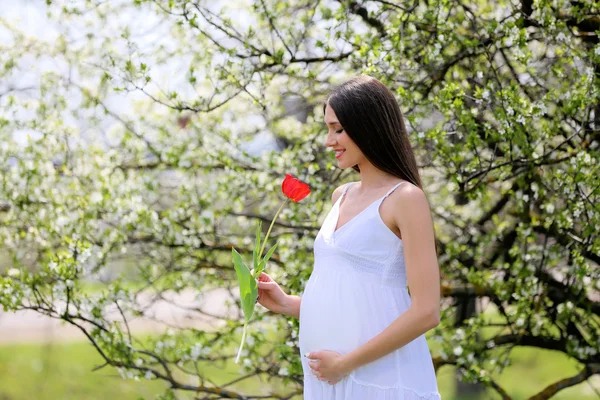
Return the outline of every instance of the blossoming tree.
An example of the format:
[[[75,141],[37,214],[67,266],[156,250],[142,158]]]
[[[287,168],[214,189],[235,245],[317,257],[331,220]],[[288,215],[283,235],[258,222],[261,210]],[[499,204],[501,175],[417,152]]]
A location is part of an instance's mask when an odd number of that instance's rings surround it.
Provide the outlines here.
[[[51,29],[31,33],[14,20],[0,17],[0,208],[0,303],[6,311],[33,310],[78,327],[102,357],[107,368],[116,367],[126,376],[165,380],[173,391],[193,391],[210,398],[245,398],[236,388],[211,384],[198,365],[233,361],[244,320],[235,298],[236,276],[231,260],[232,246],[248,258],[257,221],[271,222],[280,198],[275,195],[282,174],[288,172],[311,184],[312,195],[302,206],[283,210],[271,234],[280,243],[267,268],[291,293],[300,293],[311,271],[312,243],[337,184],[357,178],[353,171],[336,169],[332,155],[322,147],[325,133],[319,106],[327,89],[344,77],[362,72],[374,75],[395,91],[407,120],[435,218],[445,300],[442,322],[430,337],[437,369],[456,367],[465,380],[482,382],[506,400],[512,395],[494,379],[512,360],[512,350],[522,346],[559,351],[576,363],[578,369],[530,396],[543,400],[600,372],[600,239],[597,232],[600,225],[600,58],[598,6],[596,1],[384,1],[265,1],[215,4],[193,0],[49,1],[41,16]],[[286,384],[272,399],[301,393],[302,378],[297,346],[297,321],[257,311],[242,357],[243,379],[267,375]],[[174,327],[141,342],[128,323],[146,314],[154,302],[179,299],[171,293],[206,293],[214,287],[231,292],[231,306],[224,315],[209,315],[220,323],[213,329]],[[249,141],[266,135],[274,137],[279,151],[256,153],[247,151]],[[306,117],[301,122],[282,106],[291,95],[300,98]],[[86,281],[111,279],[101,292],[89,292]],[[186,307],[193,319],[211,314],[198,305]]]

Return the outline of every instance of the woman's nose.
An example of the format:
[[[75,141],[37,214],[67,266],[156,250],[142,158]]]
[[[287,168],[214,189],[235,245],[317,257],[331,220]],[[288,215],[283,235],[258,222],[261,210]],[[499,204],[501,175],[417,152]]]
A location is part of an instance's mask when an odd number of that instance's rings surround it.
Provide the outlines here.
[[[335,141],[334,141],[332,136],[329,132],[328,134],[325,141],[325,146],[331,147],[332,146],[335,144]]]

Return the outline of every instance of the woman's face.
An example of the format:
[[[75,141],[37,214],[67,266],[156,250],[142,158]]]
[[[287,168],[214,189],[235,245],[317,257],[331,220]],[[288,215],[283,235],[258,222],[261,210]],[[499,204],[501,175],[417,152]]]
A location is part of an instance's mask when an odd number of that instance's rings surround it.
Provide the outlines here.
[[[341,168],[348,168],[361,163],[364,161],[365,157],[363,153],[345,131],[338,120],[332,108],[328,105],[326,105],[324,119],[328,129],[328,134],[325,143],[326,147],[331,147],[335,152],[335,156],[338,161],[338,166]]]

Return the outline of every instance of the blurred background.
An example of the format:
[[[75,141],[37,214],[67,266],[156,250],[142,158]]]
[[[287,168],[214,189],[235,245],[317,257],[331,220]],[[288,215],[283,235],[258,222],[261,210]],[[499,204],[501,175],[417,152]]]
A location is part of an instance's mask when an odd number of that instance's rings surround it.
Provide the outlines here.
[[[379,78],[397,95],[417,157],[436,224],[443,276],[443,321],[427,335],[443,399],[600,399],[600,255],[599,222],[600,8],[594,1],[331,1],[73,0],[0,0],[0,400],[49,399],[152,399],[301,398],[302,373],[298,357],[298,321],[257,310],[240,366],[232,363],[241,335],[238,295],[230,253],[232,245],[248,258],[257,221],[262,221],[263,233],[281,201],[280,182],[288,171],[311,185],[309,201],[284,209],[270,237],[280,243],[267,271],[291,294],[300,294],[312,269],[312,242],[330,206],[330,192],[342,183],[360,179],[354,171],[337,169],[332,153],[326,151],[321,106],[328,89],[345,78],[363,72]]]

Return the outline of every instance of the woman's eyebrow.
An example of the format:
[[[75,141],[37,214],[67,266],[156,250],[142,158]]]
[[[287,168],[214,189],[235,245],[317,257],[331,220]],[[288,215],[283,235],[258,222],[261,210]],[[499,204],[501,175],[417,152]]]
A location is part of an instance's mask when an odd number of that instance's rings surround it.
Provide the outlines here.
[[[326,125],[341,125],[338,121],[326,122],[325,120]]]

